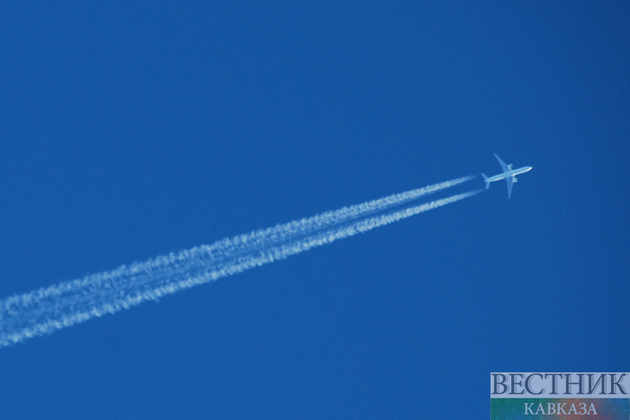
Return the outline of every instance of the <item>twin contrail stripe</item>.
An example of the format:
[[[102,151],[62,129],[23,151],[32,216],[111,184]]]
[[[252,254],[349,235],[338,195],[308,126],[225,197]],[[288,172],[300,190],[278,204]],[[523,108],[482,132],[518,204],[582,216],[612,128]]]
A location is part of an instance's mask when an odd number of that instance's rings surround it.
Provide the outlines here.
[[[399,207],[425,195],[468,181],[475,177],[464,177],[349,207],[247,234],[159,257],[100,273],[89,275],[82,279],[64,282],[34,291],[0,300],[0,347],[10,345],[97,317],[132,307],[148,300],[157,300],[164,296],[275,261],[341,239],[410,217],[414,215],[458,201],[476,194],[482,190],[464,193],[422,204],[404,208]]]

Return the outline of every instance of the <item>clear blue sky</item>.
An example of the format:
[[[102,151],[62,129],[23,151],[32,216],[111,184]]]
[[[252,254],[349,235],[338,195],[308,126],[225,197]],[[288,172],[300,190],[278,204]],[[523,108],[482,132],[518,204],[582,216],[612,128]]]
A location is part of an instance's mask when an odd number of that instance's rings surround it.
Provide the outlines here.
[[[490,371],[622,371],[630,369],[629,201],[630,121],[630,5],[627,1],[465,2],[250,2],[112,1],[24,2],[6,0],[0,8],[0,298],[135,261],[460,176],[500,171],[493,152],[515,166],[532,165],[534,170],[520,177],[509,202],[503,183],[467,200],[254,270],[0,350],[0,418],[126,419],[161,418],[488,418]],[[483,187],[480,177],[459,190]]]

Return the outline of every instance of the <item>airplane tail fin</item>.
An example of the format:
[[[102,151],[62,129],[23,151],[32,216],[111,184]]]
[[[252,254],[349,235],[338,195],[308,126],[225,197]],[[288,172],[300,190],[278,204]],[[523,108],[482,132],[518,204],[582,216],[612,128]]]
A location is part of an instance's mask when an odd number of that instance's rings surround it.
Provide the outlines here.
[[[484,179],[486,185],[486,189],[488,189],[490,184],[489,180],[488,182],[488,177],[483,173],[481,174]]]

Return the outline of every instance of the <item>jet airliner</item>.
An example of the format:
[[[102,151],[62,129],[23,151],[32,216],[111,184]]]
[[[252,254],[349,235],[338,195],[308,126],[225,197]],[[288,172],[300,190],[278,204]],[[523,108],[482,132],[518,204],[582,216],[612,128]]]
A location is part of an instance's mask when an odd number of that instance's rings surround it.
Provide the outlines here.
[[[504,179],[507,181],[508,195],[508,200],[511,196],[513,183],[517,182],[516,176],[523,173],[530,171],[532,168],[532,166],[527,166],[516,169],[512,169],[512,164],[506,165],[504,161],[494,152],[494,155],[498,161],[502,168],[503,172],[499,174],[489,177],[482,173],[486,185],[486,189],[489,189],[490,183]]]

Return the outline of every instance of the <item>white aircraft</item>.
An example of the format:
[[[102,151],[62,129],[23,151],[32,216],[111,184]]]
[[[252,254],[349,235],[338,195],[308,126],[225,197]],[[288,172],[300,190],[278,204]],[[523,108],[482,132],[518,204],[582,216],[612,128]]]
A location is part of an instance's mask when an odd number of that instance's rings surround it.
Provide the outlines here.
[[[513,183],[517,182],[516,176],[523,173],[530,171],[532,168],[532,166],[527,166],[516,169],[512,169],[512,164],[506,165],[496,153],[494,155],[502,167],[503,173],[502,173],[489,177],[482,173],[482,175],[486,184],[486,189],[488,189],[491,182],[498,181],[504,179],[507,181],[508,195],[508,200],[511,196],[512,189]]]

